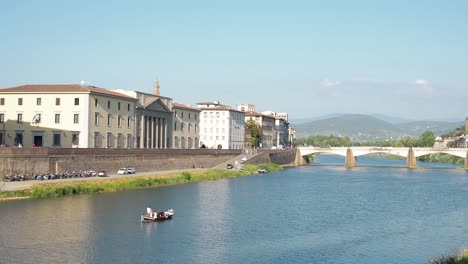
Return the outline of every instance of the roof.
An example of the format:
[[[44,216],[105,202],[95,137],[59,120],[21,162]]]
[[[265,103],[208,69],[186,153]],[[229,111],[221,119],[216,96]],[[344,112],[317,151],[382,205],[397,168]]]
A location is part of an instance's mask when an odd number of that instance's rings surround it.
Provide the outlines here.
[[[203,111],[230,111],[234,112],[245,113],[245,112],[235,109],[230,108],[232,107],[227,106],[224,106],[220,107],[203,107],[197,108]]]
[[[128,100],[137,101],[137,99],[123,94],[98,87],[75,84],[47,84],[45,85],[25,85],[13,87],[2,89],[0,89],[0,93],[87,93],[100,94],[104,95],[117,97],[124,98]]]
[[[202,110],[195,108],[194,108],[189,105],[181,104],[183,103],[172,102],[172,106],[178,108],[182,108],[194,111],[196,111],[200,112]]]

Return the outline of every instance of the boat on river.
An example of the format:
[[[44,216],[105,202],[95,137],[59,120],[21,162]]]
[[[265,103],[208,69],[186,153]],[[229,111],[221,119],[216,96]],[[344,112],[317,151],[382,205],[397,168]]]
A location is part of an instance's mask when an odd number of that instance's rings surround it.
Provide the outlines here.
[[[144,214],[141,215],[141,222],[152,221],[164,221],[172,218],[174,214],[174,210],[173,209],[169,209],[169,210],[157,212],[155,212]]]

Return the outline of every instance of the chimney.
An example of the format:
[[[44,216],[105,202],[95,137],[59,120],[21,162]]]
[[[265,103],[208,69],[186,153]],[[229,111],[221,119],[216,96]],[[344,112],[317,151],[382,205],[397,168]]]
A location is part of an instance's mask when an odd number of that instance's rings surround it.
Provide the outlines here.
[[[154,90],[153,94],[156,96],[160,96],[160,88],[159,83],[157,78],[156,81],[154,83]]]

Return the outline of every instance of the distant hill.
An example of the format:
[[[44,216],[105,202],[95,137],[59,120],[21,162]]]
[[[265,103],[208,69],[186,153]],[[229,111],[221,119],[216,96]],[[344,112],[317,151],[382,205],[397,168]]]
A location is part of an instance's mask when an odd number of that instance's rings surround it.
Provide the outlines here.
[[[414,137],[419,137],[424,131],[428,130],[433,131],[435,135],[443,134],[451,131],[457,127],[461,126],[463,122],[422,121],[417,121],[401,123],[392,123],[372,116],[359,114],[344,114],[338,116],[301,123],[293,123],[298,138],[313,135],[327,135],[346,136],[350,137],[352,141],[375,140],[396,139],[402,136],[407,135]],[[394,117],[394,121],[399,120]],[[404,119],[398,119],[401,121]]]

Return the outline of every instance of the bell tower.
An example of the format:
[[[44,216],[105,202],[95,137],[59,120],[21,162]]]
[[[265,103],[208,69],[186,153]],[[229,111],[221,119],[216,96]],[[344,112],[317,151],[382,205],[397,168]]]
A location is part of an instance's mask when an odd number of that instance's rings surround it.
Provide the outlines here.
[[[154,89],[153,94],[156,96],[160,96],[160,87],[158,79],[156,79],[154,83]]]

